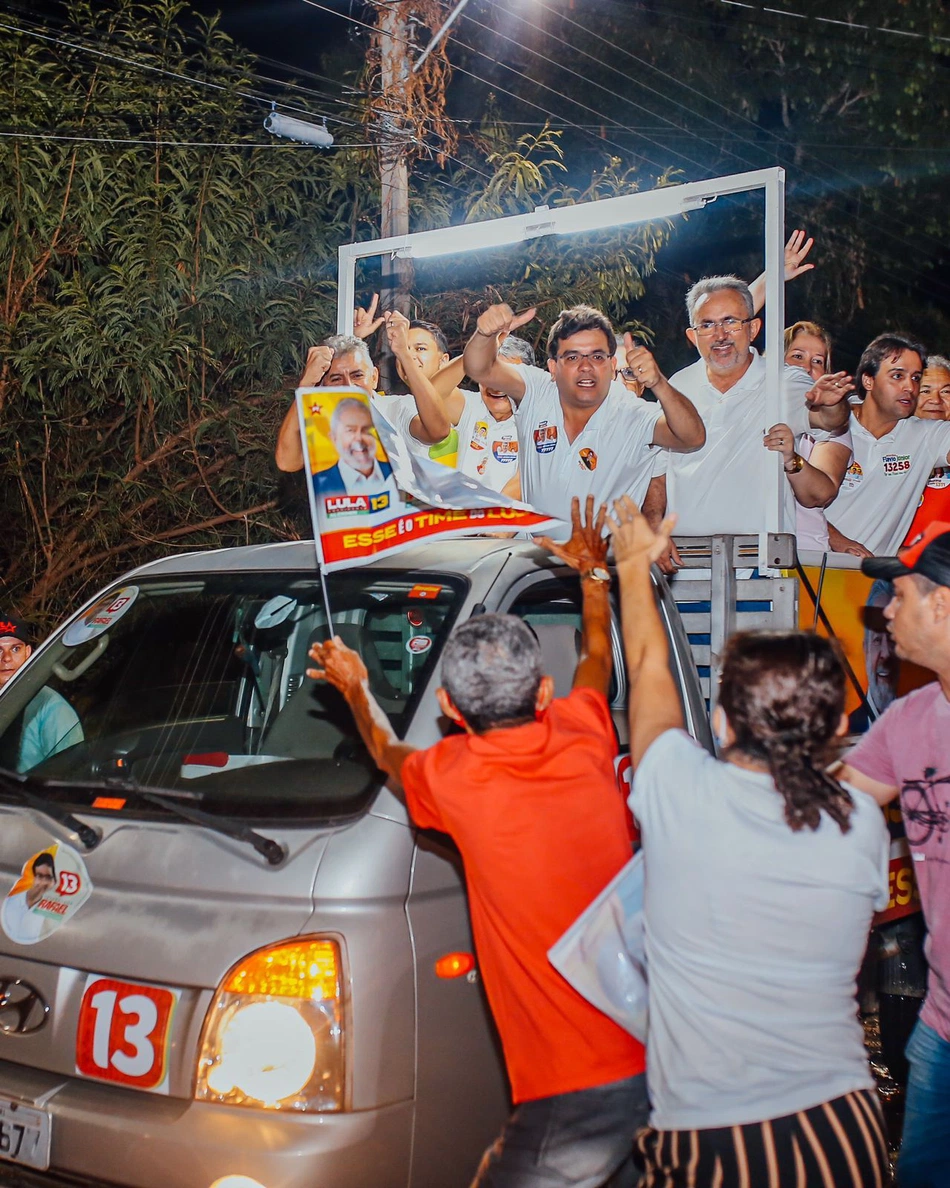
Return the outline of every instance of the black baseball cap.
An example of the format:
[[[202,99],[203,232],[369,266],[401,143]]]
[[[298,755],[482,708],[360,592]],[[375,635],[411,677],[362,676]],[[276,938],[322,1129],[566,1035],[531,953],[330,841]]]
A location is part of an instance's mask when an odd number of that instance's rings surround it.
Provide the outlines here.
[[[17,617],[4,614],[0,614],[0,638],[7,637],[13,637],[28,645],[32,643],[33,631],[29,624]]]
[[[862,560],[861,571],[869,576],[892,581],[896,578],[919,574],[938,584],[950,587],[950,521],[935,521],[928,525],[924,532],[896,557],[876,557]]]

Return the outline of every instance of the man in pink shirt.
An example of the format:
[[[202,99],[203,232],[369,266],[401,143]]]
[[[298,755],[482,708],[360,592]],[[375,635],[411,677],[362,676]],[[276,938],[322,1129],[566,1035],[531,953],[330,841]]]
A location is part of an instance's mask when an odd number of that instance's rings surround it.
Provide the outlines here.
[[[930,965],[927,997],[906,1051],[910,1065],[903,1139],[897,1174],[899,1188],[942,1188],[950,1183],[950,522],[932,522],[920,539],[898,557],[865,559],[861,565],[865,574],[894,582],[894,596],[883,612],[898,656],[935,671],[938,680],[893,702],[849,755],[837,777],[874,796],[883,805],[899,796],[928,931],[927,956]]]

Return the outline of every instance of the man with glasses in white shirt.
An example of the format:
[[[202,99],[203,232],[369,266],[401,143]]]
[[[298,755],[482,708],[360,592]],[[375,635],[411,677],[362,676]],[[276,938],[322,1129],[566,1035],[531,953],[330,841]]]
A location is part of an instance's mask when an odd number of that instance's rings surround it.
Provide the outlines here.
[[[626,363],[658,399],[656,404],[633,397],[615,377],[616,336],[608,319],[593,307],[582,305],[563,311],[550,330],[547,343],[547,371],[529,366],[514,366],[498,356],[498,335],[516,330],[535,316],[533,309],[516,316],[508,305],[495,305],[482,312],[464,354],[465,373],[480,385],[509,397],[517,407],[523,499],[539,510],[569,523],[572,497],[593,496],[599,505],[627,493],[640,505],[654,471],[650,445],[661,445],[674,450],[694,450],[704,443],[703,425],[692,404],[662,375],[651,353],[627,339]]]
[[[717,276],[698,281],[687,294],[688,337],[701,357],[669,381],[693,402],[705,426],[705,445],[691,454],[670,453],[666,462],[666,506],[678,515],[678,533],[689,536],[762,531],[763,509],[772,471],[767,467],[767,450],[783,453],[786,477],[786,529],[794,531],[796,502],[805,507],[825,507],[834,500],[838,487],[834,478],[805,461],[794,447],[803,432],[824,441],[845,429],[850,415],[846,397],[853,387],[849,382],[815,383],[803,369],[785,366],[781,394],[781,420],[770,428],[765,422],[765,361],[751,345],[761,328],[748,284],[734,276]]]

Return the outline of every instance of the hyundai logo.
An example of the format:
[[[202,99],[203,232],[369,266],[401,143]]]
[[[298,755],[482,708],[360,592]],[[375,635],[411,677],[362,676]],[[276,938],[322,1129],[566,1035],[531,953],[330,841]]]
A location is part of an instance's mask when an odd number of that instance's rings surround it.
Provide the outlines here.
[[[10,1035],[27,1035],[39,1031],[46,1023],[50,1008],[40,992],[30,983],[21,979],[0,977],[0,1033]]]

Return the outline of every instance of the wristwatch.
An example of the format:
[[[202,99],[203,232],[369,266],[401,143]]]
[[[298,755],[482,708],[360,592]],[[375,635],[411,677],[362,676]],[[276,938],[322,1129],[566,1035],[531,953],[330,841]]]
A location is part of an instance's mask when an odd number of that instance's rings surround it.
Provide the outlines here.
[[[801,455],[796,452],[793,456],[791,463],[784,466],[784,469],[787,474],[794,474],[800,472],[803,468],[805,464],[805,460]]]
[[[581,578],[589,578],[597,582],[608,583],[611,581],[611,575],[607,569],[598,566],[586,571]]]

